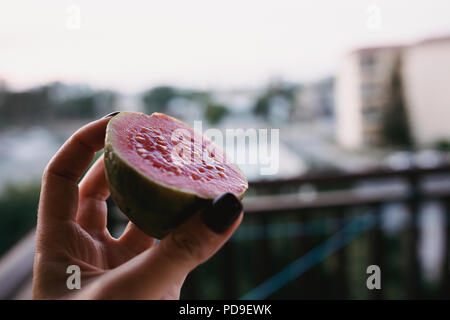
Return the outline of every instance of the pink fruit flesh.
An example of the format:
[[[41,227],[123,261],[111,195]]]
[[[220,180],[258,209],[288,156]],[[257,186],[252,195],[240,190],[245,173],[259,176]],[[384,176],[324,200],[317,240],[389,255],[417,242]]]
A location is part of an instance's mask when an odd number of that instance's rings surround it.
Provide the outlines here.
[[[142,114],[124,114],[120,116],[111,128],[114,136],[114,146],[122,158],[141,173],[157,183],[186,192],[195,194],[201,198],[212,199],[225,192],[230,192],[238,196],[242,195],[248,187],[247,181],[236,165],[227,160],[226,155],[210,141],[180,121],[162,114],[156,113],[150,116]]]

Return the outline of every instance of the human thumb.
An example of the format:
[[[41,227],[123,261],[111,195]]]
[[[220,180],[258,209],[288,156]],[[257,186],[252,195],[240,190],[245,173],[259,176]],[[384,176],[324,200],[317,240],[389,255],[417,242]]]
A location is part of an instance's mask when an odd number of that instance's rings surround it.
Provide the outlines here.
[[[206,210],[190,219],[163,239],[155,249],[154,255],[159,259],[166,259],[168,264],[173,264],[175,268],[186,274],[200,264],[206,261],[218,251],[233,233],[239,225],[242,219],[242,204],[232,193],[225,193],[214,200],[212,204]]]
[[[153,248],[144,252],[127,263],[117,269],[122,269],[119,276],[115,278],[113,286],[119,286],[122,292],[128,292],[128,298],[139,299],[158,299],[177,283],[182,283],[189,272],[214,255],[232,235],[239,225],[242,219],[242,204],[232,193],[225,193],[214,200],[212,204],[201,213],[195,215],[182,225],[173,231]]]
[[[242,204],[232,193],[225,193],[214,200],[211,206],[200,214],[193,217],[180,227],[172,232],[167,238],[163,239],[159,245],[159,254],[167,256],[181,267],[192,269],[208,259],[224,244],[239,225],[242,211]]]

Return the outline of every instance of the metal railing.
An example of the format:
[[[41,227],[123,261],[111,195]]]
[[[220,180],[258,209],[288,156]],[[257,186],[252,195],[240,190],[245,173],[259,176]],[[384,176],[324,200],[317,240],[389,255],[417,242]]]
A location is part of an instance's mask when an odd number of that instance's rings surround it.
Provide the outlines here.
[[[292,299],[313,298],[358,298],[362,296],[352,293],[354,273],[352,269],[362,270],[361,260],[355,259],[351,246],[359,234],[366,239],[358,254],[365,256],[364,264],[378,264],[383,271],[383,279],[396,278],[400,269],[402,297],[409,298],[427,297],[429,289],[424,286],[418,249],[420,233],[419,217],[422,205],[427,201],[438,201],[444,208],[446,222],[450,221],[450,178],[450,165],[433,168],[415,168],[404,170],[369,170],[351,173],[336,173],[306,176],[294,178],[250,182],[249,196],[244,200],[245,216],[243,225],[233,237],[211,261],[201,266],[190,274],[182,291],[182,298],[200,299],[205,298],[288,298]],[[33,231],[0,259],[0,299],[30,298],[34,241]],[[390,241],[383,230],[384,206],[394,203],[401,203],[407,208],[408,227],[402,230],[402,239],[400,247],[393,254],[386,243]],[[450,298],[449,273],[449,223],[444,225],[442,276],[433,297]],[[375,222],[370,227],[348,231],[356,236],[350,239],[345,231],[352,218],[359,217],[369,213]],[[375,290],[367,293],[366,298],[389,298],[385,290]],[[393,271],[390,260],[392,255],[401,255],[401,267]],[[121,223],[120,219],[111,221],[108,225]],[[331,266],[323,266],[328,260],[332,260]],[[384,280],[383,284],[388,286],[388,281]],[[280,246],[280,238],[285,240]],[[365,283],[355,286],[365,287]]]
[[[214,270],[216,276],[209,281],[220,283],[216,293],[212,298],[278,298],[299,299],[318,298],[322,299],[333,298],[341,299],[354,298],[380,299],[385,298],[450,298],[449,274],[450,166],[431,168],[413,168],[402,170],[377,169],[350,173],[336,173],[306,176],[290,179],[259,181],[251,182],[250,187],[254,196],[245,201],[245,223],[237,232],[233,238],[217,255]],[[425,282],[419,255],[420,233],[421,225],[419,218],[423,204],[433,200],[442,205],[444,220],[441,277],[432,289]],[[185,287],[184,298],[211,298],[204,284],[208,281],[204,275],[212,272],[208,266],[201,267],[191,274]],[[392,204],[402,205],[407,217],[406,224],[394,237],[401,238],[396,242],[385,230],[386,206]],[[368,290],[366,286],[366,266],[377,264],[383,272],[382,290]],[[374,219],[350,232],[344,232],[355,219],[368,215]],[[358,245],[360,253],[366,258],[355,258],[355,249]],[[327,230],[318,230],[317,223],[327,224]],[[243,277],[252,278],[246,285],[241,283]],[[303,186],[308,186],[306,195],[302,195]],[[328,260],[333,260],[333,266],[325,265]],[[283,237],[285,242],[276,247]],[[398,283],[395,289],[390,283]],[[246,258],[246,253],[250,253],[250,257]],[[246,269],[245,264],[252,264]],[[354,238],[346,236],[354,234]]]

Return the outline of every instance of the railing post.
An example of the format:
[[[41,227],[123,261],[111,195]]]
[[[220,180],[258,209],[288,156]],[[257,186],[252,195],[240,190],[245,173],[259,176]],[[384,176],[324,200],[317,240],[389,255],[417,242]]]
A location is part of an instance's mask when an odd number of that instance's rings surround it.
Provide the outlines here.
[[[337,284],[337,296],[332,298],[343,299],[350,299],[349,281],[350,281],[348,273],[349,269],[349,265],[348,254],[347,246],[343,246],[337,253],[337,257],[338,263],[336,274]],[[338,218],[337,231],[341,230],[346,225],[345,216],[346,218],[345,212],[345,208],[339,208],[337,216]]]
[[[450,199],[445,199],[444,206],[444,211],[445,209],[444,216],[445,225],[444,232],[444,251],[443,249],[444,258],[442,268],[441,284],[440,293],[440,298],[445,299],[450,299],[450,261],[449,263],[450,255]]]
[[[419,223],[418,219],[421,201],[421,192],[419,184],[419,179],[417,174],[411,174],[409,179],[410,187],[410,195],[409,206],[410,224],[407,238],[407,254],[406,277],[406,294],[409,299],[419,299],[420,281],[420,266],[418,258],[418,253],[419,233],[420,229],[418,223]]]
[[[237,278],[236,269],[235,265],[237,256],[236,255],[236,245],[234,240],[229,240],[224,246],[221,250],[221,262],[220,260],[223,275],[222,279],[222,299],[234,299],[238,298],[237,282]]]
[[[311,247],[310,238],[311,235],[306,234],[305,231],[306,231],[305,224],[307,221],[307,213],[303,212],[299,214],[297,219],[296,217],[296,221],[301,227],[301,232],[300,236],[296,238],[294,249],[296,253],[294,254],[297,256],[302,256],[306,254]],[[293,297],[296,299],[306,299],[310,298],[311,291],[310,291],[313,285],[308,273],[305,273],[295,280],[298,290],[298,294]]]
[[[370,257],[372,265],[376,265],[380,268],[381,274],[381,289],[375,289],[371,290],[371,295],[370,295],[372,299],[379,300],[383,298],[383,291],[384,287],[383,283],[386,276],[386,270],[383,257],[386,253],[384,250],[384,240],[382,228],[382,208],[381,204],[377,204],[373,209],[375,224],[374,228],[370,232],[369,237],[370,245],[369,243],[371,253]]]
[[[260,225],[262,229],[261,239],[257,240],[258,252],[258,257],[259,265],[261,266],[257,272],[257,276],[258,282],[264,281],[268,277],[273,275],[274,271],[274,265],[273,267],[274,262],[271,258],[271,252],[269,235],[269,231],[268,227],[269,221],[266,214],[262,214],[258,220]]]

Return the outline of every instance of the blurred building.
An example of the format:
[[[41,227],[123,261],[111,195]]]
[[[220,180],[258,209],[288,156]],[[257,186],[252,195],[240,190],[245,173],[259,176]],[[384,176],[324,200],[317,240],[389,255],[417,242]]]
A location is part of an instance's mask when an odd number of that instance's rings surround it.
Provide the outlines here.
[[[402,51],[402,47],[380,47],[361,49],[350,53],[344,58],[336,83],[336,106],[337,136],[338,140],[343,146],[351,148],[357,148],[363,145],[368,145],[379,144],[381,139],[381,116],[389,91],[389,81],[396,62]]]
[[[400,65],[404,99],[412,136],[415,143],[422,146],[432,144],[440,140],[450,139],[450,128],[448,121],[450,114],[450,38],[442,38],[425,41],[407,46],[391,46],[360,49],[347,54],[343,60],[336,82],[336,103],[337,139],[341,145],[350,148],[379,145],[383,143],[382,128],[382,119],[384,110],[388,104],[390,97],[392,76],[396,67]]]
[[[445,38],[430,39],[406,48],[403,52],[404,70],[405,97],[409,110],[409,115],[413,130],[413,135],[416,142],[420,145],[426,145],[434,143],[439,140],[450,140],[450,36]]]

